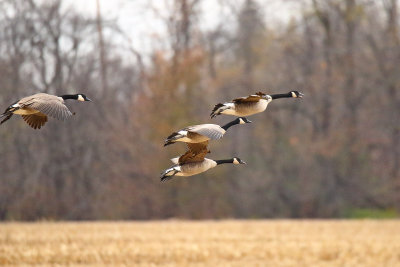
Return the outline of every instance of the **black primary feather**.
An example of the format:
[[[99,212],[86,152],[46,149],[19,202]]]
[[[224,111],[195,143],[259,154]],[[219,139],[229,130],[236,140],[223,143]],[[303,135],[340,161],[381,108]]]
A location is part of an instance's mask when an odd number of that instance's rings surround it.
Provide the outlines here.
[[[12,106],[18,102],[18,101],[14,103],[9,106],[4,112],[4,113],[0,115],[0,119],[4,117],[7,117],[1,121],[0,124],[4,124],[3,123],[11,118],[13,114],[13,112],[19,109],[19,107],[14,107]]]
[[[178,171],[172,168],[170,168],[161,173],[161,182],[166,181],[172,179],[175,174],[179,172]],[[175,164],[174,166],[176,166]],[[171,173],[172,172],[174,173]]]
[[[210,115],[211,117],[212,118],[213,118],[220,114],[220,112],[217,112],[219,108],[223,107],[224,105],[221,103],[219,103],[215,105]]]
[[[12,117],[13,113],[8,113],[10,114],[2,114],[1,113],[0,118],[3,118],[5,116],[7,117],[1,121],[0,124],[2,124],[6,121],[10,119]]]
[[[175,143],[175,139],[176,140],[183,137],[184,136],[178,133],[179,132],[175,132],[173,133],[169,136],[166,139],[164,145],[165,146]],[[181,130],[183,130],[187,129],[185,128],[183,129]]]

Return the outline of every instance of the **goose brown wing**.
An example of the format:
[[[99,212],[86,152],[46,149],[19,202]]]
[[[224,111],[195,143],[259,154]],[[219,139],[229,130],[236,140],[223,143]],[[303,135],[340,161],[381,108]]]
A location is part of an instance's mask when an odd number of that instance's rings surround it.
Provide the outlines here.
[[[207,152],[207,153],[209,152],[207,147],[209,142],[210,141],[203,141],[205,142],[195,143],[186,143],[189,150],[190,151],[196,154],[203,152],[205,149]]]
[[[57,119],[61,120],[65,120],[71,116],[73,116],[71,112],[65,104],[63,99],[56,96],[45,94],[38,94],[33,96],[28,100],[22,104],[31,108],[39,111],[44,114]]]
[[[191,152],[193,151],[188,150],[185,154],[181,155],[178,160],[178,164],[183,164],[187,162],[190,158],[194,157],[195,153]]]
[[[208,151],[206,148],[205,150],[201,151],[201,152],[196,154],[187,161],[187,163],[201,162],[204,161],[205,156],[207,155]]]
[[[203,161],[208,151],[206,148],[198,153],[195,153],[189,150],[183,155],[179,158],[179,164],[194,163]]]
[[[204,159],[205,155],[202,154],[205,152],[205,154],[210,153],[210,152],[207,147],[208,145],[208,141],[204,141],[206,142],[194,143],[186,143],[188,148],[188,151],[184,154],[179,157],[171,158],[171,161],[175,164],[185,163],[189,162],[193,162],[194,159],[197,163],[197,161],[201,161]]]
[[[261,99],[264,94],[260,92],[257,93],[253,95],[249,95],[251,96],[237,98],[233,100],[234,103],[238,103],[253,102],[257,102]]]
[[[226,131],[219,126],[220,125],[212,124],[201,124],[203,125],[198,125],[190,127],[187,128],[188,131],[202,135],[207,137],[211,139],[212,140],[217,140],[222,138],[225,132]]]
[[[22,117],[26,123],[34,129],[40,129],[48,120],[46,115],[42,113],[35,113],[37,114],[27,115],[22,115]]]

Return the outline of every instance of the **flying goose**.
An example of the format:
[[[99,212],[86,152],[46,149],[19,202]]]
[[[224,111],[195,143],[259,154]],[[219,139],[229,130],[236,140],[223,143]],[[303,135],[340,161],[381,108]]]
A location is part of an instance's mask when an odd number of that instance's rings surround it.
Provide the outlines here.
[[[0,119],[5,117],[0,123],[1,124],[10,119],[13,114],[21,115],[24,120],[34,129],[39,129],[48,121],[47,116],[49,116],[60,120],[64,120],[68,118],[73,115],[66,105],[64,104],[64,100],[71,99],[82,101],[92,101],[83,94],[67,95],[57,96],[44,93],[39,93],[26,97],[25,97],[14,103],[7,108],[4,113],[0,115]]]
[[[303,93],[296,91],[292,91],[285,94],[276,94],[268,95],[261,92],[246,97],[242,97],[235,99],[230,102],[220,103],[216,104],[210,115],[212,119],[213,118],[218,115],[222,114],[238,116],[247,116],[262,112],[266,109],[268,105],[272,100],[280,98],[301,98],[305,95]]]
[[[251,123],[251,121],[244,117],[240,117],[232,121],[221,127],[220,125],[214,124],[203,124],[191,126],[182,129],[172,133],[171,135],[166,138],[164,145],[165,146],[172,144],[176,142],[197,143],[206,141],[211,140],[216,140],[222,138],[225,133],[231,126],[239,124]]]
[[[247,164],[239,158],[235,157],[230,159],[218,160],[214,160],[206,158],[205,157],[208,152],[207,145],[208,141],[198,143],[192,143],[190,149],[183,155],[178,158],[170,159],[176,164],[162,172],[161,177],[161,181],[165,181],[170,179],[174,176],[190,176],[198,174],[207,171],[208,169],[216,167],[218,165],[227,163],[238,164]]]

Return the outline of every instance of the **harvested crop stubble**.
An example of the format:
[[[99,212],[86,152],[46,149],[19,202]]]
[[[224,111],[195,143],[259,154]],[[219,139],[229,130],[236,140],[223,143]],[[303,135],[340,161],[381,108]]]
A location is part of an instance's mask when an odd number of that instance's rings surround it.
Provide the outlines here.
[[[146,222],[114,222],[54,223],[0,223],[0,265],[66,265],[159,266],[319,266],[400,266],[400,220],[351,220],[342,221],[280,220],[240,221],[231,220],[227,221],[168,221]]]

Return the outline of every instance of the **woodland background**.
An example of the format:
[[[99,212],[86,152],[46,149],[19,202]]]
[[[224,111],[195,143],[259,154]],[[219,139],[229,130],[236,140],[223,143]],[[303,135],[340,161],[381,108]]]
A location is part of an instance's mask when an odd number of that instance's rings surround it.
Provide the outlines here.
[[[39,91],[58,95],[80,92],[95,100],[90,103],[68,102],[69,107],[78,114],[66,122],[51,120],[42,130],[32,130],[20,118],[14,117],[0,127],[0,220],[36,220],[40,219],[71,220],[106,219],[219,218],[272,218],[276,217],[307,218],[350,217],[358,211],[375,210],[397,214],[400,210],[400,41],[398,0],[315,0],[293,1],[297,13],[288,20],[271,22],[260,10],[268,1],[245,0],[237,1],[216,1],[215,5],[230,11],[228,16],[221,16],[216,28],[204,30],[199,26],[205,11],[200,8],[202,0],[167,0],[168,6],[158,18],[169,34],[167,39],[154,39],[154,43],[161,42],[162,46],[148,46],[146,54],[131,44],[130,38],[104,10],[96,17],[89,17],[65,7],[62,0],[1,0],[0,5],[0,108],[4,109],[19,98]],[[214,104],[256,92],[280,93],[298,89],[307,95],[301,100],[287,99],[272,102],[266,112],[250,117],[254,124],[234,127],[221,141],[211,143],[209,158],[217,159],[238,156],[247,162],[246,166],[223,166],[189,179],[177,178],[160,184],[159,173],[170,165],[169,158],[184,153],[186,147],[180,143],[163,149],[163,139],[173,130],[199,123],[226,123],[234,118],[224,115],[210,121],[209,114]],[[149,4],[148,11],[157,15],[156,9]]]

